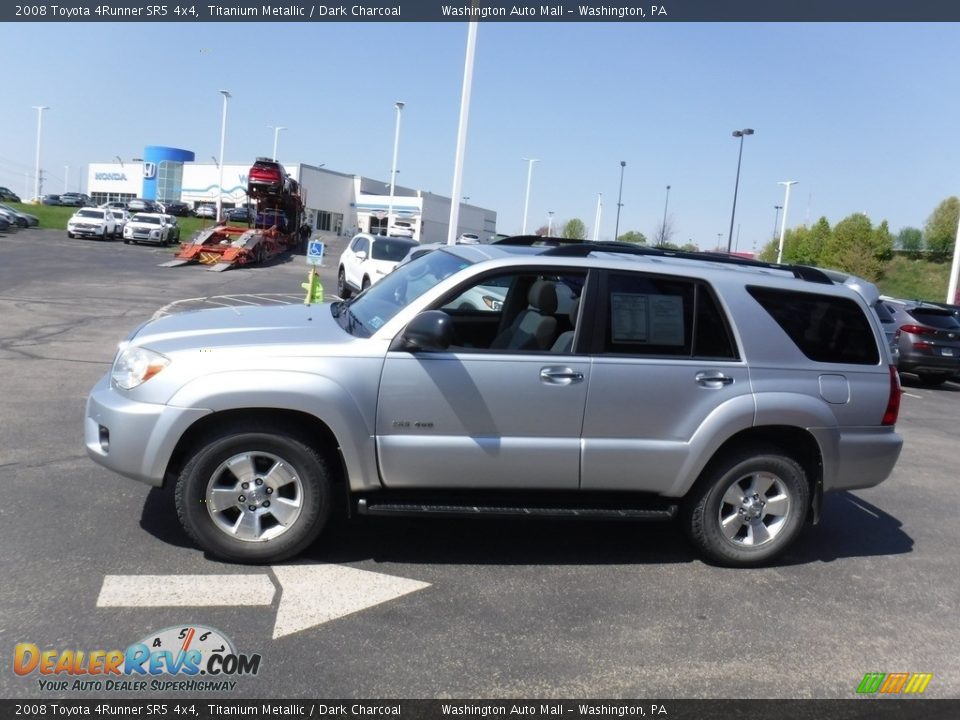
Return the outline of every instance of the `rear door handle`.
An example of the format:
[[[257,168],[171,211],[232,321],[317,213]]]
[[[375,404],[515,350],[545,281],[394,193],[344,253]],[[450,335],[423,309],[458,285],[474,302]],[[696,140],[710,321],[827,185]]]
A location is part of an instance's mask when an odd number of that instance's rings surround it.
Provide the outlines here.
[[[720,371],[704,371],[696,373],[695,377],[696,383],[702,386],[715,389],[728,385],[733,384],[734,378],[726,375]]]
[[[546,367],[541,369],[540,374],[541,381],[548,384],[561,385],[567,385],[584,381],[584,373],[564,367]]]

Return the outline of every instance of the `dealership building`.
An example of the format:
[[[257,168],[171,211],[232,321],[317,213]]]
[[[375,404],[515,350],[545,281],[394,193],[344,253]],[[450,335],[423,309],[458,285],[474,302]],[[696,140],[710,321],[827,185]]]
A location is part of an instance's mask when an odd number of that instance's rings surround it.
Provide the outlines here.
[[[352,235],[356,232],[386,232],[389,213],[393,221],[409,221],[419,242],[446,242],[451,199],[420,190],[396,186],[392,198],[388,182],[301,163],[283,165],[289,175],[299,182],[307,220],[318,236]],[[220,167],[215,163],[197,163],[193,152],[173,147],[147,146],[142,157],[132,162],[92,163],[88,166],[87,192],[96,203],[137,198],[165,201],[181,201],[193,208],[203,205],[216,205],[220,183]],[[251,162],[244,164],[223,164],[222,204],[226,209],[251,202],[246,193]],[[475,233],[482,239],[496,235],[496,212],[461,202],[457,233]]]

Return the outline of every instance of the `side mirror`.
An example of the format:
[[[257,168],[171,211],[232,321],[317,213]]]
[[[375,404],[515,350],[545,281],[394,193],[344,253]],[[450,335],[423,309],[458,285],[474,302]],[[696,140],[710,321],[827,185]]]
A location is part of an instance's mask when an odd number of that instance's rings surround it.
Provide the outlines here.
[[[438,310],[430,310],[418,314],[397,337],[391,346],[390,350],[413,351],[443,351],[449,348],[453,341],[454,331],[452,320],[445,312]]]
[[[355,256],[358,260],[362,262],[366,260],[367,258],[367,252],[362,250],[357,252]]]

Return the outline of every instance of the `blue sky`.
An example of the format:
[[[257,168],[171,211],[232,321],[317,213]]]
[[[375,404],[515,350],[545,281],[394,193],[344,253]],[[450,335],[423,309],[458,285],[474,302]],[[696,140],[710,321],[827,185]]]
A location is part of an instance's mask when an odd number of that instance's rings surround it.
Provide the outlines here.
[[[788,227],[825,215],[833,223],[856,211],[889,221],[892,230],[923,223],[940,199],[960,192],[960,95],[955,24],[674,24],[480,23],[462,194],[497,212],[500,232],[520,231],[526,179],[525,157],[540,158],[533,175],[528,228],[546,223],[548,210],[558,222],[579,216],[592,231],[598,193],[604,193],[600,238],[613,236],[621,159],[626,161],[620,229],[653,234],[663,215],[666,185],[671,185],[669,208],[676,240],[712,248],[729,227],[738,149],[732,130],[751,126],[757,133],[745,140],[737,212],[740,250],[760,246],[773,235],[774,207],[784,200],[779,180],[799,180],[791,194]],[[0,117],[0,184],[21,192],[34,165],[37,105],[45,105],[41,164],[51,178],[46,191],[63,191],[64,166],[69,164],[72,190],[85,163],[140,156],[145,144],[183,146],[205,161],[219,152],[221,88],[231,90],[225,161],[243,163],[271,153],[273,134],[267,125],[282,125],[279,156],[283,162],[325,163],[331,169],[389,179],[396,100],[404,100],[397,183],[445,195],[450,195],[467,24],[275,23],[58,23],[6,25],[0,49],[5,78]]]

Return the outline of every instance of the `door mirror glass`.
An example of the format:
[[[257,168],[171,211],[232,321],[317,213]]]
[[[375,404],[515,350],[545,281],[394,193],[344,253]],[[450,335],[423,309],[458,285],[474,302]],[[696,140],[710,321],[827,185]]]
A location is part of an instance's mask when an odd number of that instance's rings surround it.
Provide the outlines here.
[[[453,342],[454,332],[452,320],[445,312],[438,310],[430,310],[418,314],[398,337],[391,349],[395,350],[418,351],[442,351],[448,349]]]

